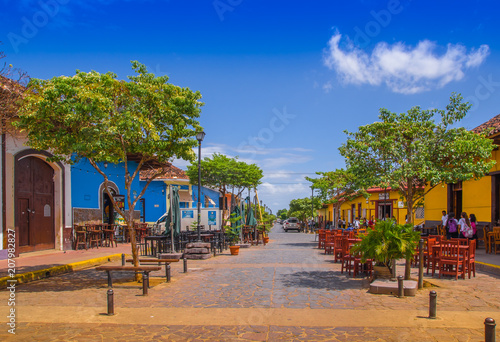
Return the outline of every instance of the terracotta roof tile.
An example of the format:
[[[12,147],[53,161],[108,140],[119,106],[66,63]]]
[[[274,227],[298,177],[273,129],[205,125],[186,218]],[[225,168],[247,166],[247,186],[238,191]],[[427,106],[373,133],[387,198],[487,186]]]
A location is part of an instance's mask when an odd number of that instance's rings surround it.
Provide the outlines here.
[[[499,114],[482,124],[473,129],[472,132],[479,133],[483,132],[487,129],[492,128],[492,131],[487,135],[490,136],[494,135],[500,132],[500,114]]]
[[[189,178],[186,173],[186,172],[181,169],[176,167],[171,164],[167,164],[163,167],[167,170],[166,171],[165,175],[157,178],[155,178],[160,180],[169,179],[184,179],[189,180]],[[153,168],[155,169],[141,170],[140,173],[140,179],[143,180],[153,176],[155,174],[161,169],[157,168]]]

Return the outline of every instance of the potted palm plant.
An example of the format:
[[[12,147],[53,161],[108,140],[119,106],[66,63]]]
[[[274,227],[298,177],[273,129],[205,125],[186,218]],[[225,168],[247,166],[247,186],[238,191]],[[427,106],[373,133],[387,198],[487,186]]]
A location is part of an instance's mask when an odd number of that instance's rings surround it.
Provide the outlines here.
[[[257,229],[262,232],[262,234],[264,242],[265,243],[267,244],[269,240],[269,238],[268,234],[271,229],[271,224],[267,223],[263,223],[258,226]]]
[[[239,234],[241,227],[241,216],[237,216],[233,213],[228,220],[231,224],[230,226],[226,226],[225,229],[225,234],[228,241],[231,254],[232,255],[238,255],[239,253],[239,246],[235,246],[236,242],[238,242],[240,238]]]
[[[351,248],[354,253],[360,253],[362,262],[366,262],[367,258],[373,260],[374,264],[375,277],[384,278],[390,278],[394,267],[393,261],[403,258],[407,260],[412,258],[418,245],[420,237],[420,233],[413,230],[413,226],[409,224],[402,225],[397,223],[393,220],[386,220],[384,221],[378,221],[375,225],[373,230],[369,229],[366,234],[362,234],[362,240]]]

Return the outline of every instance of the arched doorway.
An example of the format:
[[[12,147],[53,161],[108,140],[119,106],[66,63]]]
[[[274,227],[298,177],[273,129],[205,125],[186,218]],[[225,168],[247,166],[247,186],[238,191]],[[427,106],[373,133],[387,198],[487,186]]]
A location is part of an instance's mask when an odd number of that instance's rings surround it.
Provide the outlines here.
[[[52,167],[44,161],[36,157],[29,156],[17,160],[15,164],[15,223],[17,234],[18,249],[19,253],[49,249],[55,248],[54,195],[54,171]]]
[[[102,215],[103,217],[102,221],[103,223],[114,224],[115,212],[112,202],[108,194],[105,190],[103,190],[102,197],[102,201],[103,201],[102,205],[103,211]],[[115,190],[110,188],[109,190],[112,196],[116,196],[116,192]]]

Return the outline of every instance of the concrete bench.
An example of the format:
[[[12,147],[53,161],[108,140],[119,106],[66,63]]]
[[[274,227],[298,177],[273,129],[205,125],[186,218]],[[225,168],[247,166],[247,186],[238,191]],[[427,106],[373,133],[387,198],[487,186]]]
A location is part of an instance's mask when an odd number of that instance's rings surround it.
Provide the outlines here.
[[[143,272],[143,295],[147,295],[147,291],[149,287],[149,273],[153,271],[157,271],[161,270],[161,266],[137,266],[139,267],[131,266],[100,266],[95,268],[98,271],[106,271],[108,278],[108,287],[112,288],[112,279],[111,272],[116,271],[124,271]]]

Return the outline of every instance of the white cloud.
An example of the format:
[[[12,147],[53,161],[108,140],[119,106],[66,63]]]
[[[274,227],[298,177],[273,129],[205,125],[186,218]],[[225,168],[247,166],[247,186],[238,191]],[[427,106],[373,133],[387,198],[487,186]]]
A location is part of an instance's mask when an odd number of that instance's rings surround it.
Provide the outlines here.
[[[364,51],[354,46],[348,39],[345,47],[340,46],[342,35],[338,32],[333,35],[328,44],[329,48],[324,58],[324,63],[328,68],[336,71],[339,76],[345,83],[379,85],[384,84],[396,93],[411,94],[441,87],[453,81],[461,80],[468,68],[479,66],[489,54],[489,45],[481,45],[479,49],[472,49],[468,54],[466,48],[459,44],[448,44],[444,53],[440,55],[436,53],[436,44],[428,40],[420,41],[415,47],[407,46],[401,42],[390,45],[383,42],[377,44],[370,55]]]
[[[333,87],[331,81],[329,81],[322,86],[323,90],[325,93],[329,93],[332,89]]]

